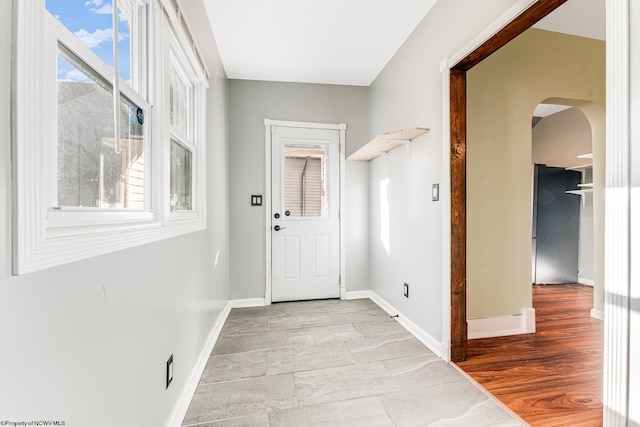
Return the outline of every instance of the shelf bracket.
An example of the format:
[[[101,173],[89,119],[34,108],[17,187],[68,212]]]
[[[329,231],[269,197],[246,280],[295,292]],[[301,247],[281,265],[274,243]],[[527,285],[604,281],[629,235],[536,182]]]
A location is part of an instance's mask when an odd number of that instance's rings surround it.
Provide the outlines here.
[[[388,139],[383,139],[386,141],[401,144],[405,146],[407,151],[407,165],[411,167],[411,144],[412,140],[408,140]]]

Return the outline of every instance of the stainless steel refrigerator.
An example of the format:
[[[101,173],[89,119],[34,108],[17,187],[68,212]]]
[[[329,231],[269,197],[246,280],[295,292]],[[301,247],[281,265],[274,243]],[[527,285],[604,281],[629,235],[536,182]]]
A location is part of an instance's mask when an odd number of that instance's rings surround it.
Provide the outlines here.
[[[534,173],[533,228],[532,251],[533,284],[547,284],[578,283],[579,230],[581,196],[573,194],[567,194],[566,190],[576,190],[581,180],[581,172],[543,165],[535,165]]]

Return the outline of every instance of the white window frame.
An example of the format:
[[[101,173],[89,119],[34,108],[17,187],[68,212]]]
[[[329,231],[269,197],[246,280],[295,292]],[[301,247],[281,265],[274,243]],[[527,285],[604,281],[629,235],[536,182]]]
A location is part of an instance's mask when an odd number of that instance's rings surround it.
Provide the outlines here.
[[[57,51],[57,39],[52,41],[47,36],[51,26],[49,13],[45,8],[45,0],[13,0],[14,19],[12,68],[12,155],[13,275],[24,274],[188,233],[206,228],[204,166],[205,104],[207,72],[201,67],[195,51],[185,49],[185,56],[199,81],[197,85],[195,140],[200,141],[192,178],[196,186],[194,193],[194,209],[185,216],[175,217],[169,212],[168,187],[169,134],[163,125],[166,112],[157,106],[168,105],[168,78],[162,67],[168,62],[170,43],[168,32],[170,26],[183,47],[192,46],[174,8],[163,8],[164,0],[148,0],[149,14],[149,80],[146,85],[149,91],[145,100],[126,84],[120,85],[120,92],[135,103],[143,101],[147,104],[145,138],[151,143],[144,149],[150,164],[146,186],[150,192],[151,208],[135,211],[127,209],[52,209],[51,195],[47,170],[56,158],[55,139],[56,114],[51,114],[51,76],[47,76],[45,65]],[[71,50],[84,49],[84,45],[72,46]],[[146,71],[136,69],[133,74]]]
[[[191,220],[198,215],[198,207],[204,199],[204,194],[200,191],[204,177],[197,175],[204,170],[204,135],[197,124],[206,118],[200,114],[204,110],[205,95],[204,88],[198,82],[198,78],[193,65],[187,59],[184,46],[180,43],[177,32],[171,31],[170,51],[168,57],[167,66],[168,74],[170,77],[172,67],[183,82],[187,84],[189,92],[187,119],[187,131],[185,135],[168,123],[169,149],[174,140],[191,153],[191,180],[192,210],[172,210],[169,205],[169,221],[180,221]],[[168,166],[170,170],[171,156],[169,151],[168,160]],[[167,95],[171,89],[167,85]],[[170,198],[170,188],[166,197]]]
[[[47,213],[46,227],[56,236],[63,236],[68,233],[74,233],[73,227],[92,225],[97,227],[114,223],[149,221],[154,219],[151,208],[150,185],[145,185],[145,208],[140,210],[103,208],[68,208],[54,209],[57,205],[57,181],[56,176],[57,148],[57,120],[55,114],[47,114],[45,123],[47,127],[46,138],[48,156],[45,167],[47,175],[47,189],[49,209]],[[45,86],[56,87],[56,77],[51,68],[56,62],[58,45],[62,45],[75,55],[104,80],[111,84],[112,90],[116,90],[112,84],[116,71],[107,65],[66,28],[63,24],[49,14],[45,14],[46,26],[45,58],[43,68],[49,71],[45,75]],[[151,104],[137,91],[120,79],[119,91],[121,96],[125,97],[145,111],[144,137],[144,151],[147,156],[151,154],[150,132]],[[48,111],[57,111],[57,103],[56,90],[48,90],[46,100]],[[138,74],[136,84],[142,93],[146,93],[146,78]],[[145,172],[145,184],[151,184],[151,167],[146,167]],[[139,33],[146,33],[145,28],[141,28]]]

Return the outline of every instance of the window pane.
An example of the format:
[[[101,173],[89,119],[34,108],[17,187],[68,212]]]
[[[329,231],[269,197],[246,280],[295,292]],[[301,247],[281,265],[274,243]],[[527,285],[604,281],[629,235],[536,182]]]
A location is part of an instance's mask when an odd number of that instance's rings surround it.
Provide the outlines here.
[[[178,142],[172,139],[171,143],[170,176],[170,205],[172,211],[179,210],[193,210],[192,199],[192,152]]]
[[[326,152],[324,148],[304,147],[285,147],[284,154],[284,212],[289,217],[326,217]]]
[[[184,137],[189,138],[190,136],[188,132],[188,116],[189,91],[190,89],[180,76],[174,67],[171,65],[170,86],[170,125]]]
[[[107,0],[46,0],[46,8],[56,18],[83,43],[89,48],[103,61],[109,66],[113,68],[114,64],[113,51],[114,36],[113,23],[113,9],[112,2]],[[132,52],[132,38],[131,23],[133,22],[134,4],[133,0],[119,0],[118,40],[119,74],[122,79],[130,84],[131,80]]]
[[[143,110],[121,95],[120,100],[120,135],[121,151],[120,158],[122,175],[118,177],[120,182],[117,184],[123,187],[123,207],[134,209],[145,209],[145,181],[144,124],[145,116]]]
[[[115,152],[113,112],[113,96],[111,86],[64,48],[60,46],[58,58],[58,123],[57,166],[57,204],[61,207],[124,208],[140,209],[145,207],[144,186],[144,112],[125,98],[121,97],[120,113],[121,127],[120,133],[122,150],[119,154]]]
[[[132,55],[134,50],[133,45],[133,40],[131,26],[133,21],[134,5],[133,0],[118,0],[118,50],[119,74],[121,78],[131,86],[132,78],[132,68],[134,64]]]

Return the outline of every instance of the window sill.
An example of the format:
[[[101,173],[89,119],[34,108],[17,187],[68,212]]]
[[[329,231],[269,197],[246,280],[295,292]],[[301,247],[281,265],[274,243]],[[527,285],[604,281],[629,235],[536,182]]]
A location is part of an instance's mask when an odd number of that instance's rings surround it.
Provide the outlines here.
[[[14,258],[14,276],[54,267],[69,263],[134,247],[140,245],[154,242],[206,229],[206,222],[202,216],[194,219],[163,224],[155,220],[147,221],[66,227],[44,227],[40,235],[28,236],[32,244],[27,246],[22,246],[23,250],[18,252]]]

